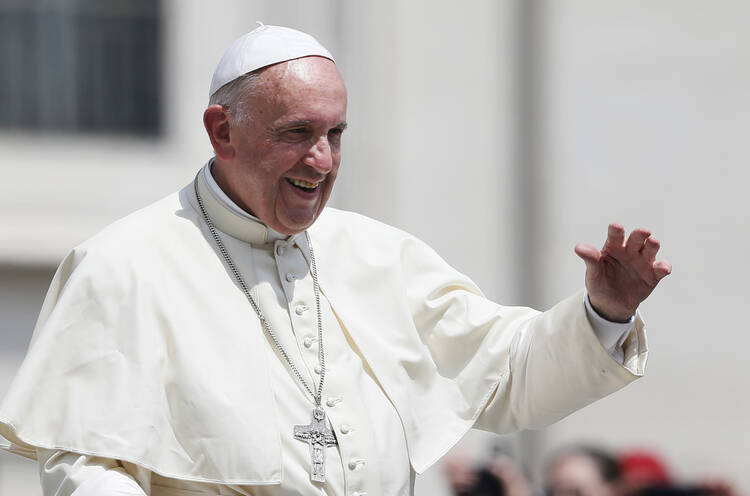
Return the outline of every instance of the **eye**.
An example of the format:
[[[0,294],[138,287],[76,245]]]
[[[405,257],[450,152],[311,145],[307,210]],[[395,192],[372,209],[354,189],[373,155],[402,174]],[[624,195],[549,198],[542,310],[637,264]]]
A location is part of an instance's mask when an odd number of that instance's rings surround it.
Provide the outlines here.
[[[310,134],[310,130],[305,127],[294,127],[286,130],[282,132],[281,137],[283,140],[295,142],[302,141],[308,138]]]
[[[344,129],[339,127],[330,130],[328,134],[329,134],[329,140],[333,142],[339,142],[343,133]]]

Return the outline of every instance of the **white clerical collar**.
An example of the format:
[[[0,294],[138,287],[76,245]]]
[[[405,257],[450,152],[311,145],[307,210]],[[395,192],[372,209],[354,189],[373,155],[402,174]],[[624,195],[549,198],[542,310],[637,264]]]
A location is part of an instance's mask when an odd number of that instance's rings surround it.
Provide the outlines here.
[[[278,232],[262,223],[258,218],[242,209],[231,200],[216,182],[211,172],[214,161],[213,157],[206,164],[196,178],[197,185],[209,216],[218,229],[236,238],[252,244],[260,245],[285,240],[289,242],[294,241],[297,235],[289,236]]]

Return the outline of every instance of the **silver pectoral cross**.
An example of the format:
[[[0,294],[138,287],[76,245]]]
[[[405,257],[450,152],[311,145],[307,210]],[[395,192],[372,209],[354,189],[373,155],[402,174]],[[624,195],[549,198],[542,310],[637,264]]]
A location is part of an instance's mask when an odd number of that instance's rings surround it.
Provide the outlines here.
[[[326,426],[326,416],[324,411],[321,406],[316,406],[313,411],[312,415],[312,419],[309,425],[294,425],[294,437],[299,440],[307,442],[310,448],[311,458],[311,480],[321,482],[325,482],[325,451],[328,446],[336,445],[337,443],[334,433]]]

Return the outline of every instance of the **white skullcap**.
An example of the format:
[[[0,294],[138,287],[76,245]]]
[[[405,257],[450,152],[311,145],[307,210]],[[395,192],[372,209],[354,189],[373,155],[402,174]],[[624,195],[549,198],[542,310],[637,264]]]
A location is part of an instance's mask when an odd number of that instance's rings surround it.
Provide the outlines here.
[[[210,87],[209,96],[213,95],[219,88],[243,75],[266,66],[306,56],[319,56],[334,60],[330,52],[313,37],[305,33],[286,27],[259,24],[259,27],[241,37],[232,43],[226,51],[219,62],[213,75]]]

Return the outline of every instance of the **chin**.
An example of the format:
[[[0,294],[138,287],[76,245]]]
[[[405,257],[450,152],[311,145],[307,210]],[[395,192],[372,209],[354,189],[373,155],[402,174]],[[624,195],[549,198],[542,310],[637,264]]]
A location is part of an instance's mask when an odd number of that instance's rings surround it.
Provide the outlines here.
[[[278,227],[273,227],[279,232],[290,235],[299,233],[306,230],[308,228],[314,223],[318,216],[317,214],[311,217],[307,216],[304,218],[289,218],[284,221],[280,221]]]
[[[274,225],[267,224],[275,230],[284,234],[295,234],[303,231],[309,228],[317,219],[323,210],[323,205],[318,203],[315,205],[311,205],[300,208],[283,208],[286,206],[281,206],[275,210]]]

